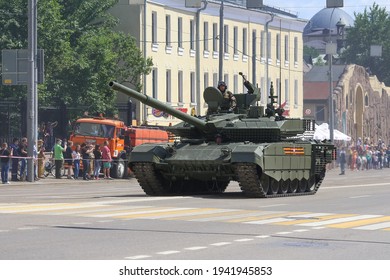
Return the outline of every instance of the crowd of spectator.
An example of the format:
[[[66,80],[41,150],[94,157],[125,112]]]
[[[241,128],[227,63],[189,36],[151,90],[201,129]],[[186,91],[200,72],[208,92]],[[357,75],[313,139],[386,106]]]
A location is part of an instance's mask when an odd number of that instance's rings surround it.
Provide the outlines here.
[[[345,174],[345,169],[352,171],[359,171],[376,169],[389,168],[390,166],[390,145],[386,145],[380,138],[377,143],[371,143],[367,137],[362,142],[362,138],[358,138],[355,145],[352,145],[347,148],[343,147],[338,149],[339,153],[338,159],[341,169],[341,175]],[[344,171],[342,166],[344,162],[345,166]]]

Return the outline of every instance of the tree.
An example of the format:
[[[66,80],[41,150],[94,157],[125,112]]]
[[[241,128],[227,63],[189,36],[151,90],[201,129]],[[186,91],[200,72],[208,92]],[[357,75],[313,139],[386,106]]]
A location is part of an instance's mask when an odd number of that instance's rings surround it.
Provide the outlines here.
[[[375,3],[369,8],[369,12],[366,7],[363,13],[355,14],[355,25],[348,30],[346,41],[346,50],[342,53],[342,57],[349,63],[357,64],[369,68],[374,75],[377,75],[378,79],[390,85],[390,43],[388,39],[390,35],[390,16],[386,9],[387,8],[381,8]],[[370,56],[370,49],[371,45],[382,45],[382,57],[379,58]]]
[[[107,86],[108,82],[114,79],[121,82],[126,81],[130,83],[139,90],[141,86],[139,77],[144,73],[148,74],[151,70],[152,63],[151,59],[144,59],[133,37],[113,30],[118,20],[107,12],[119,0],[38,0],[38,48],[45,49],[45,83],[39,86],[39,105],[59,106],[64,104],[68,106],[87,105],[89,111],[97,111],[102,112],[115,111],[115,101],[114,94]],[[1,49],[22,48],[27,48],[27,2],[23,0],[0,0],[0,25],[3,27],[0,32],[0,45]],[[26,95],[26,86],[0,86],[0,98],[8,98]]]

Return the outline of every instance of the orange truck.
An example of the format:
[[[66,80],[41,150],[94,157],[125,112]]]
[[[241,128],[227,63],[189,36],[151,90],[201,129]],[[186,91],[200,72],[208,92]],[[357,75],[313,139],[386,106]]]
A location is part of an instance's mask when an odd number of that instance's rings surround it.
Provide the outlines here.
[[[155,143],[168,142],[168,133],[164,130],[158,128],[145,126],[135,127],[136,126],[128,127],[123,121],[116,119],[111,119],[103,117],[86,117],[76,120],[71,134],[70,139],[75,145],[85,143],[90,143],[94,145],[98,144],[103,147],[104,141],[108,141],[113,161],[112,160],[111,176],[115,178],[126,178],[128,175],[128,157],[132,147],[145,143]]]

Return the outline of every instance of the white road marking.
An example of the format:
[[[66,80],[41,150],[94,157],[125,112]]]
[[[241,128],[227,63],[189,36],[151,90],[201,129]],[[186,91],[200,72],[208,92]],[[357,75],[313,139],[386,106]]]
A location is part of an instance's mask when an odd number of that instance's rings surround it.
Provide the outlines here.
[[[273,219],[269,219],[257,221],[244,222],[244,223],[249,224],[267,224],[281,222],[290,221],[294,219],[282,218],[271,218]]]
[[[321,192],[322,191],[333,189],[348,188],[368,187],[379,186],[390,186],[390,183],[376,183],[372,184],[368,184],[350,185],[346,185],[330,187],[321,188]]]
[[[273,205],[260,206],[260,208],[268,208],[272,207],[285,206],[289,204],[275,204]]]
[[[353,229],[368,230],[375,230],[379,229],[390,228],[390,222],[382,222],[384,223],[379,223],[365,226],[357,227]]]
[[[263,238],[268,238],[271,236],[269,235],[259,235],[261,236],[256,236],[256,238],[260,238],[265,239]]]
[[[97,223],[107,223],[115,221],[113,220],[99,220],[101,221],[97,221]]]
[[[371,195],[363,195],[359,196],[355,196],[349,197],[352,199],[360,198],[364,198],[371,197]]]
[[[192,251],[205,249],[208,247],[202,246],[196,246],[198,247],[193,247],[183,248],[186,250],[190,250]]]
[[[18,228],[18,230],[34,230],[39,228],[37,227],[22,227]]]
[[[349,217],[333,219],[324,221],[315,222],[303,223],[298,225],[303,226],[309,226],[314,227],[327,225],[345,222],[360,220],[371,218],[374,218],[382,216],[380,215],[359,215],[357,216]]]
[[[290,232],[279,232],[275,234],[279,235],[286,235],[292,233]]]
[[[298,230],[293,230],[293,232],[305,232],[310,230],[307,229],[296,229]]]
[[[163,252],[159,252],[155,254],[164,255],[168,255],[173,254],[180,253],[180,251],[161,251]]]
[[[254,239],[247,238],[245,239],[241,239],[233,240],[236,242],[246,242],[251,241]]]
[[[209,244],[212,246],[223,246],[233,244],[230,242],[221,242],[217,243]]]
[[[153,257],[149,255],[138,255],[136,256],[127,257],[124,259],[131,259],[135,260],[139,259],[143,259]]]

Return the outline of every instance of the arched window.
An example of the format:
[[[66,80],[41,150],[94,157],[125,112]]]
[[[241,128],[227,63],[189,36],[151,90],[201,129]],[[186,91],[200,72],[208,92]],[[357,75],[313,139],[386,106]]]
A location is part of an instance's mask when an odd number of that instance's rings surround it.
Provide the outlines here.
[[[364,100],[364,104],[365,106],[369,106],[369,102],[368,95],[366,92]]]

